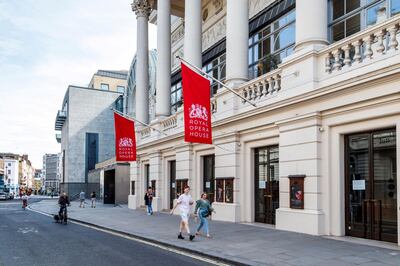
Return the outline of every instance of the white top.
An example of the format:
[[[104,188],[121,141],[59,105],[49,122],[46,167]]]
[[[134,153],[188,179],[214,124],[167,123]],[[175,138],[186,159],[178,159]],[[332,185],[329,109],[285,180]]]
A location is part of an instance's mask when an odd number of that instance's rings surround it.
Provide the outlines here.
[[[190,203],[194,203],[193,202],[191,195],[181,194],[183,195],[180,195],[177,201],[178,204],[179,202],[179,207],[181,212],[189,213],[190,211]]]

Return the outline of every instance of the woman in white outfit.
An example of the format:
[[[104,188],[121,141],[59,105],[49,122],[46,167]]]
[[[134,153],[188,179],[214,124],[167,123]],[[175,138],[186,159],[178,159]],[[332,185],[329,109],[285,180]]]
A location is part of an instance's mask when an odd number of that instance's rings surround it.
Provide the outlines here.
[[[176,207],[179,205],[181,219],[179,231],[178,239],[183,239],[185,238],[182,236],[182,232],[184,228],[188,234],[191,241],[196,237],[190,233],[189,223],[190,211],[190,205],[193,205],[194,202],[189,194],[190,190],[190,186],[186,186],[184,189],[184,194],[180,195],[177,201],[177,203],[173,208],[170,213],[172,215]]]

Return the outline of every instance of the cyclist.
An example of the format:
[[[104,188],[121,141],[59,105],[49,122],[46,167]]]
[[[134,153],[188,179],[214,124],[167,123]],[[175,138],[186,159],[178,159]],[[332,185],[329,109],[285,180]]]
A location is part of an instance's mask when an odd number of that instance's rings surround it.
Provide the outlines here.
[[[69,198],[66,192],[63,192],[61,196],[59,198],[58,204],[60,205],[59,216],[61,221],[61,223],[63,219],[65,224],[67,221],[67,205],[70,206],[70,203]]]

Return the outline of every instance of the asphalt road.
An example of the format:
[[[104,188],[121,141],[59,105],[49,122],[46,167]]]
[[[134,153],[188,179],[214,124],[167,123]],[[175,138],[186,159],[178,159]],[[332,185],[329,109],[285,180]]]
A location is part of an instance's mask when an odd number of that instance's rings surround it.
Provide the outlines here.
[[[0,202],[0,266],[19,265],[94,265],[110,265],[114,266],[127,265],[208,265],[204,262],[189,257],[131,240],[72,223],[64,225],[54,223],[50,217],[21,208],[21,201],[12,201]]]

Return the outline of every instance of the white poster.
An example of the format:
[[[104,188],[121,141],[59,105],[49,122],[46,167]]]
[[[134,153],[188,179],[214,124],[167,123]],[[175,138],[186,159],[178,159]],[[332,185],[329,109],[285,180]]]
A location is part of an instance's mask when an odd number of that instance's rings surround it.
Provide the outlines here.
[[[210,184],[211,186],[210,182],[206,182],[205,186],[206,184],[206,188],[210,188]]]
[[[352,183],[352,189],[355,190],[365,190],[365,180],[353,180]]]
[[[176,182],[172,183],[172,186],[171,184],[172,188],[175,188],[175,183]]]
[[[259,189],[265,189],[266,187],[266,181],[259,181]]]

